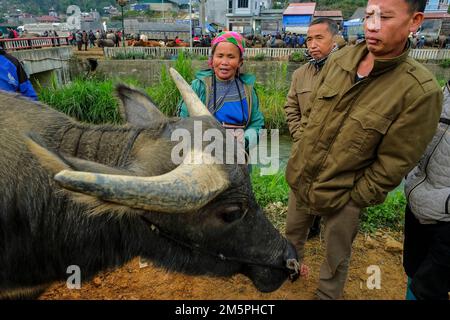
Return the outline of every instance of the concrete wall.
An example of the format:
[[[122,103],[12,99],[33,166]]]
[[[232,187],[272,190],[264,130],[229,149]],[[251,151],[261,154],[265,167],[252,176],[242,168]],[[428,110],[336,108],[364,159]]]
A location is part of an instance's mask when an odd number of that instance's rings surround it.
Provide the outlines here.
[[[14,51],[10,53],[22,62],[25,70],[33,82],[39,81],[42,85],[46,85],[50,82],[53,75],[56,76],[58,83],[68,83],[70,80],[70,68],[69,66],[72,55],[72,48],[69,46],[65,47],[56,47],[30,50]]]
[[[173,66],[175,61],[163,60],[98,60],[99,65],[96,72],[108,78],[135,78],[143,86],[147,87],[155,84],[159,82],[162,66]],[[282,62],[274,61],[256,62],[258,61],[246,61],[244,64],[243,72],[250,72],[256,75],[259,82],[266,83],[272,79],[274,70],[282,67]],[[195,70],[199,70],[208,68],[207,61],[203,61],[193,60],[193,66]],[[287,80],[290,80],[292,74],[299,65],[294,63],[289,63],[287,70]]]
[[[144,88],[158,83],[160,76],[162,66],[173,66],[175,61],[161,60],[98,60],[99,64],[96,72],[109,78],[135,78]],[[243,72],[249,72],[255,74],[259,83],[267,84],[274,80],[274,74],[283,74],[275,71],[283,69],[283,63],[276,61],[266,61],[262,62],[256,61],[246,61],[244,64]],[[426,67],[439,79],[450,79],[450,68],[445,69],[433,64],[426,64]],[[293,73],[300,65],[296,63],[287,63],[286,77],[285,81],[290,81]],[[207,61],[202,61],[194,60],[193,66],[195,70],[207,69]]]

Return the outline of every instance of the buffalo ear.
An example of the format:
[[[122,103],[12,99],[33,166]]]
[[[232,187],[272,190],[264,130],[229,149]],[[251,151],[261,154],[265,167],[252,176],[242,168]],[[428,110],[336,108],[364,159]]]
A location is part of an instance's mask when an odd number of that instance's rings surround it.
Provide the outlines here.
[[[167,121],[166,117],[156,106],[147,95],[139,90],[130,87],[120,83],[116,88],[119,97],[123,104],[118,108],[123,119],[130,124],[141,127],[152,127]]]

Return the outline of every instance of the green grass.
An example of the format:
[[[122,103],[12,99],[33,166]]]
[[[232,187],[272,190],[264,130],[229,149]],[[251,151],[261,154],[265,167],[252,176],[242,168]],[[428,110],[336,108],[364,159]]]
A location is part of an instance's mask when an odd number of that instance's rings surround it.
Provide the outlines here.
[[[249,60],[259,61],[263,61],[267,58],[266,57],[264,53],[258,53],[260,54],[256,54],[254,57],[250,57]]]
[[[287,131],[287,125],[285,116],[284,107],[289,89],[289,83],[287,79],[287,63],[281,63],[273,72],[269,81],[264,85],[257,83],[256,88],[259,100],[261,112],[264,114],[265,120],[265,127],[268,129],[279,129],[282,133]]]
[[[381,228],[398,231],[403,229],[404,214],[406,203],[405,197],[401,189],[393,192],[389,193],[384,203],[376,206],[364,209],[361,216],[360,231],[365,232],[372,233]],[[251,176],[253,191],[259,205],[264,208],[270,204],[281,202],[283,206],[287,206],[288,201],[289,187],[285,179],[283,172],[268,176],[260,176],[260,170],[254,166]],[[272,212],[269,217],[274,225],[279,226],[284,226],[286,219],[286,213],[274,215]]]
[[[446,68],[450,68],[450,59],[445,59],[447,60],[442,61],[440,64],[441,67]]]
[[[274,175],[268,175],[260,176],[260,169],[254,166],[252,170],[251,178],[252,182],[253,191],[255,195],[257,201],[260,206],[264,207],[271,203],[280,202],[284,204],[282,205],[287,205],[289,189],[289,187],[287,183],[283,172],[279,172]]]
[[[54,82],[48,87],[43,87],[39,85],[39,100],[53,107],[58,110],[71,116],[82,122],[98,124],[103,123],[120,123],[121,119],[118,110],[118,101],[113,94],[114,85],[112,80],[84,79],[79,78],[67,85],[60,87]]]
[[[386,228],[394,230],[400,230],[403,228],[405,205],[406,207],[406,200],[403,191],[398,190],[390,193],[387,197],[384,203],[373,207],[366,208],[362,215],[360,230],[367,232],[373,232],[379,228]]]
[[[161,70],[161,74],[160,83],[147,89],[147,92],[162,112],[169,116],[175,116],[178,102],[181,100],[181,96],[175,84],[171,78],[167,69],[164,65]],[[194,78],[194,71],[192,65],[192,59],[188,58],[181,50],[174,67],[188,83],[191,83]]]
[[[289,59],[290,61],[298,63],[302,63],[306,61],[305,56],[303,52],[294,52],[290,55]]]
[[[114,60],[140,60],[153,59],[154,57],[143,52],[128,52],[124,53],[120,52],[113,57]]]

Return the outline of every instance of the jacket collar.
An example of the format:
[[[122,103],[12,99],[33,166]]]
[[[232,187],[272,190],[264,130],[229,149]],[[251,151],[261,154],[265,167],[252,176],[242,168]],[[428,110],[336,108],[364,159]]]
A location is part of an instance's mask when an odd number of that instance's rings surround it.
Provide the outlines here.
[[[336,63],[340,65],[343,69],[349,72],[355,72],[360,62],[369,52],[366,45],[365,41],[364,41],[356,45],[355,46],[354,50],[340,56],[336,59]],[[407,59],[408,58],[411,45],[410,40],[408,40],[405,49],[402,54],[396,57],[387,59],[377,59],[375,60],[373,69],[370,74],[375,76],[381,74],[394,68]]]

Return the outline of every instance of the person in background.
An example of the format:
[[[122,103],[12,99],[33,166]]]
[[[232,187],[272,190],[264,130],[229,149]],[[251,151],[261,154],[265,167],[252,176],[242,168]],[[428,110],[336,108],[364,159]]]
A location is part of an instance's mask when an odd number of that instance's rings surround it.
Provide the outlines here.
[[[241,34],[232,31],[220,32],[214,40],[213,38],[211,56],[209,62],[210,69],[201,71],[197,73],[196,78],[191,85],[193,89],[214,117],[221,123],[224,128],[232,129],[238,141],[245,143],[246,151],[257,145],[257,138],[259,131],[264,125],[264,119],[263,115],[259,109],[259,101],[254,87],[255,83],[255,76],[248,74],[243,74],[239,71],[243,63],[245,40]],[[181,100],[179,107],[179,117],[189,117],[186,105]]]
[[[309,61],[295,71],[293,75],[290,89],[288,93],[285,109],[288,127],[295,146],[296,142],[301,139],[302,133],[304,129],[302,125],[306,120],[303,116],[311,107],[309,101],[312,89],[319,76],[322,69],[330,54],[345,46],[345,41],[339,34],[338,26],[335,21],[327,18],[317,18],[309,26],[307,34],[306,42],[308,50],[306,55]],[[320,233],[320,216],[315,216],[312,226],[308,229],[304,224],[310,224],[310,217],[297,212],[297,200],[294,193],[291,189],[289,195],[286,228],[286,236],[299,250],[299,254],[303,254],[304,241],[306,237],[311,238]],[[285,175],[292,175],[291,170],[287,170]],[[306,231],[308,235],[302,234]]]
[[[82,50],[83,40],[82,35],[80,30],[77,30],[76,34],[75,32],[75,37],[78,51],[81,51]]]
[[[408,278],[407,299],[414,300],[448,300],[450,289],[450,155],[450,81],[444,86],[444,97],[443,108],[438,128],[433,139],[419,163],[407,176],[405,184],[405,194],[407,198],[407,205],[405,213],[404,240],[403,265]]]
[[[84,48],[86,48],[83,50],[87,51],[88,50],[87,48],[89,41],[87,32],[84,29],[81,34],[82,40],[82,44],[84,44]]]
[[[0,46],[0,66],[1,70],[0,75],[0,90],[20,93],[24,96],[33,100],[37,101],[37,95],[22,65],[18,59],[9,54]]]

